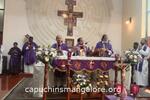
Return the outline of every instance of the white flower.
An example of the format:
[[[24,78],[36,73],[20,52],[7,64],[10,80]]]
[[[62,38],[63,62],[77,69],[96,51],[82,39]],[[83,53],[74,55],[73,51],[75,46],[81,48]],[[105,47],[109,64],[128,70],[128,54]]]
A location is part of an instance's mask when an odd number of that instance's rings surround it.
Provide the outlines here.
[[[134,58],[137,59],[137,55],[134,55]]]
[[[86,91],[89,91],[90,93],[90,87],[86,87]]]
[[[53,51],[52,53],[51,51],[49,55],[53,57],[56,57],[57,56],[57,52]]]
[[[47,51],[45,51],[45,55],[48,55],[49,52]]]
[[[42,53],[43,52],[39,51],[35,53],[38,55],[41,55]]]
[[[131,55],[130,54],[129,59],[133,59],[133,55]]]
[[[44,48],[45,51],[48,51],[48,48]]]
[[[136,51],[132,51],[132,53],[136,54]]]
[[[42,48],[38,48],[38,51],[42,51]]]
[[[51,58],[52,57],[56,57],[57,56],[57,52],[56,49],[52,48],[48,47],[50,46],[47,47],[43,45],[44,46],[42,46],[38,48],[37,47],[36,56],[38,56],[37,59],[41,61],[45,60],[43,61],[48,62],[49,62]]]
[[[93,87],[91,86],[93,85],[89,84],[90,87]]]
[[[84,80],[83,85],[85,85],[86,84]]]
[[[125,54],[130,53],[130,51],[125,51]]]
[[[50,54],[49,55],[53,57],[55,55],[54,52],[50,52]]]
[[[108,75],[104,75],[105,78],[108,78]]]
[[[45,61],[48,62],[49,61],[49,57],[45,57]]]
[[[137,59],[132,60],[135,62],[137,62]]]
[[[56,51],[56,49],[55,48],[51,48],[50,51]]]

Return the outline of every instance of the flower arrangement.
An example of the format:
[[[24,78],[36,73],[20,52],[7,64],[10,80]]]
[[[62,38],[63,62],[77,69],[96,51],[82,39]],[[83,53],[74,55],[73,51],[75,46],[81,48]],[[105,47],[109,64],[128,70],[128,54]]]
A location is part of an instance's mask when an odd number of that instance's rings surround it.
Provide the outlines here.
[[[140,58],[140,54],[138,52],[134,51],[126,51],[125,53],[126,61],[129,63],[133,64],[137,64],[139,62]]]
[[[52,48],[49,47],[51,46],[44,47],[46,46],[41,46],[43,47],[38,47],[36,51],[37,62],[38,61],[40,61],[44,63],[45,65],[45,63],[49,63],[53,60],[51,59],[57,55],[57,50]]]
[[[109,76],[107,72],[102,72],[104,71],[97,70],[96,75],[96,81],[97,79],[96,84],[97,88],[105,88],[109,86]]]
[[[107,75],[100,75],[100,73],[97,77],[97,84],[96,82],[98,89],[99,87],[103,88],[101,87],[105,87],[109,86],[109,81],[108,83],[109,79],[109,76]]]
[[[86,74],[74,74],[73,76],[73,80],[72,80],[73,82],[73,86],[75,86],[75,88],[80,89],[84,89],[90,91],[90,90],[92,87],[89,76]]]

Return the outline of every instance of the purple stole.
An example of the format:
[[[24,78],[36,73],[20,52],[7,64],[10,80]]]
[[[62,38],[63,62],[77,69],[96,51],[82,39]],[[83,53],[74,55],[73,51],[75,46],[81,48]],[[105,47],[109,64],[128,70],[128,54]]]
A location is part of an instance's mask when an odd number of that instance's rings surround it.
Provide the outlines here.
[[[140,61],[139,66],[138,68],[136,64],[135,69],[136,70],[140,72],[142,72],[142,68],[144,60],[144,55],[142,55],[142,59],[143,58],[141,62]],[[143,49],[143,51],[146,51],[147,47],[148,46],[144,46]]]

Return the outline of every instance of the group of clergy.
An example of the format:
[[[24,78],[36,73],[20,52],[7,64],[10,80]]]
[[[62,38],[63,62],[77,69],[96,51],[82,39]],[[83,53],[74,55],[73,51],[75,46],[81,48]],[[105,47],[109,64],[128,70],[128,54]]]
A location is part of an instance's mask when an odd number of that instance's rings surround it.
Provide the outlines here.
[[[33,73],[34,71],[33,67],[36,62],[36,48],[38,48],[38,45],[33,41],[33,37],[28,37],[28,39],[24,44],[22,48],[22,50],[18,47],[18,43],[16,42],[14,42],[13,47],[9,50],[8,54],[10,55],[9,68],[11,74],[17,74],[21,72],[22,71],[20,65],[21,67],[21,56],[23,56],[23,64],[22,64],[24,68],[23,68],[25,73]],[[102,48],[101,52],[102,51],[106,53],[103,53],[103,56],[111,56],[112,52],[113,54],[112,46],[108,40],[108,38],[106,34],[104,36],[103,34],[101,41],[96,44],[95,51],[99,51],[99,48]],[[89,49],[84,42],[83,38],[81,37],[77,39],[77,45],[72,48],[73,53],[74,51],[73,56],[87,56],[89,51],[90,51]],[[51,47],[56,49],[58,51],[68,51],[68,47],[67,44],[64,43],[61,35],[57,35],[56,38],[56,43],[54,43]],[[55,76],[54,81],[57,84],[60,80],[61,85],[63,85],[65,80],[66,76],[65,72],[61,72],[57,70],[55,70],[54,75]],[[61,55],[62,54],[59,52],[57,52],[61,54],[58,55]],[[99,53],[98,54],[99,56]]]
[[[27,42],[25,42],[25,44],[23,46],[22,50],[18,47],[18,43],[16,42],[13,43],[13,47],[9,50],[8,54],[10,55],[9,68],[9,73],[14,74],[20,74],[18,73],[22,72],[21,66],[21,61],[22,63],[21,58],[22,55],[23,57],[23,63],[22,65],[25,67],[23,68],[25,73],[33,73],[33,65],[36,61],[36,51],[35,51],[38,46],[34,41],[33,43],[33,37],[29,37]]]
[[[38,48],[38,45],[33,41],[33,37],[29,37],[27,42],[24,43],[22,50],[17,47],[18,43],[16,42],[14,42],[13,46],[8,53],[10,55],[9,68],[11,73],[13,74],[17,74],[21,72],[21,67],[20,69],[21,63],[21,56],[23,56],[24,72],[27,73],[33,73],[33,66],[36,62],[36,48]],[[138,52],[142,57],[142,60],[135,66],[134,80],[137,84],[138,85],[144,86],[148,86],[148,60],[150,52],[150,48],[147,46],[147,42],[146,39],[142,39],[139,46],[138,43],[136,43],[134,44],[134,48],[133,50]],[[96,44],[95,49],[93,55],[100,56],[110,57],[113,53],[112,45],[108,39],[108,35],[104,34],[99,42]],[[72,48],[73,54],[73,56],[87,56],[89,51],[90,51],[89,49],[84,42],[83,38],[81,37],[77,39],[77,44]],[[62,72],[58,70],[55,70],[54,75],[54,82],[56,86],[62,86],[65,84],[66,74],[65,72]],[[68,51],[68,47],[67,44],[64,43],[61,35],[57,35],[56,38],[56,43],[54,43],[51,47],[56,49],[58,51]],[[58,55],[62,55],[62,52],[57,52],[61,54]]]
[[[144,86],[149,86],[150,84],[149,82],[150,78],[150,70],[149,72],[150,68],[149,66],[150,64],[150,60],[149,62],[150,58],[149,60],[150,56],[150,49],[147,44],[147,39],[143,38],[140,42],[140,45],[138,42],[134,42],[133,47],[133,49],[132,50],[140,54],[140,59],[141,59],[138,63],[137,65],[131,66],[134,68],[133,75],[134,73],[133,77],[133,81],[138,85],[143,87]]]
[[[102,56],[111,56],[112,52],[113,54],[112,46],[108,40],[108,38],[106,34],[105,33],[102,37],[101,41],[100,41],[96,44],[95,51],[99,51],[100,47],[102,49],[104,50],[102,50],[104,55]],[[73,55],[74,56],[86,56],[88,55],[90,51],[88,47],[87,47],[85,42],[84,44],[84,41],[82,37],[81,37],[77,39],[77,45],[76,43],[75,47],[72,47]],[[56,69],[54,73],[54,81],[55,87],[59,86],[62,87],[63,87],[63,86],[65,83],[66,76],[66,72],[62,72]],[[56,43],[52,45],[52,48],[54,48],[59,51],[63,50],[67,51],[68,49],[67,44],[64,43],[62,37],[63,36],[57,35],[56,38]],[[73,73],[72,71],[71,74]]]

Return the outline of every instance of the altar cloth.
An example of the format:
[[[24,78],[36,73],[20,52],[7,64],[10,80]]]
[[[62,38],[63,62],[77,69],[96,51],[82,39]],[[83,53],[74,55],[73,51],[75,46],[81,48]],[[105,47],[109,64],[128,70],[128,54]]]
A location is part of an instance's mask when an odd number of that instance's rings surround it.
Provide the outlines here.
[[[77,71],[86,70],[91,70],[91,71],[99,69],[106,71],[114,67],[115,58],[109,57],[86,57],[78,56],[74,56],[71,58],[71,62],[70,62],[71,64],[70,69],[73,70]],[[61,56],[54,58],[54,59],[52,63],[52,66],[57,69],[64,70],[66,70],[66,66],[68,62],[67,59],[67,57],[65,56]]]

